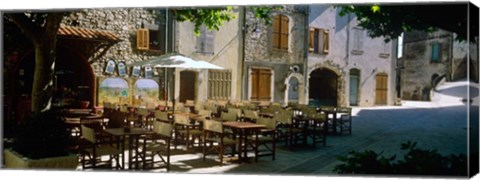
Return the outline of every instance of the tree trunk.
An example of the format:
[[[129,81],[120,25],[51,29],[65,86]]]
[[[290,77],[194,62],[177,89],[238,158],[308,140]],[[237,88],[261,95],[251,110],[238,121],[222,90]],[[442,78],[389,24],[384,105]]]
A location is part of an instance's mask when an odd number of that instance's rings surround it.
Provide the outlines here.
[[[32,107],[32,112],[41,112],[50,109],[51,105],[52,97],[53,77],[55,66],[55,50],[56,46],[55,39],[45,38],[44,37],[44,41],[40,43],[34,43],[35,51],[35,66],[34,73],[32,90],[31,94],[32,100],[31,109]]]

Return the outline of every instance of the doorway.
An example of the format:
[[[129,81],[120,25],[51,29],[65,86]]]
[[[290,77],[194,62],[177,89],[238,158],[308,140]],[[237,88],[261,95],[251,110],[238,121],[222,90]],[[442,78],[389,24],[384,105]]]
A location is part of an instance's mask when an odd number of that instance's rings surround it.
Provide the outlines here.
[[[359,90],[360,74],[360,70],[356,69],[351,69],[350,72],[350,76],[349,83],[350,81],[349,92],[349,102],[350,106],[357,106],[358,104]]]
[[[338,75],[334,71],[324,68],[320,68],[315,70],[310,74],[309,85],[309,104],[317,106],[323,105],[328,106],[337,106]]]
[[[180,74],[180,88],[179,101],[182,102],[186,102],[186,100],[195,100],[195,96],[196,88],[195,86],[196,72],[192,71],[181,71]]]

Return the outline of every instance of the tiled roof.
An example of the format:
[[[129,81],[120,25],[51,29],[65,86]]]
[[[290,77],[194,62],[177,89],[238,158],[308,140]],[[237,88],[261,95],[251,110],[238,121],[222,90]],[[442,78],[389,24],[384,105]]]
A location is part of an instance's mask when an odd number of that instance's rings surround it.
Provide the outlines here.
[[[115,35],[114,33],[107,31],[91,29],[75,27],[67,26],[60,26],[59,30],[57,35],[62,37],[73,38],[78,38],[94,40],[112,41],[115,42],[120,41],[120,38]]]

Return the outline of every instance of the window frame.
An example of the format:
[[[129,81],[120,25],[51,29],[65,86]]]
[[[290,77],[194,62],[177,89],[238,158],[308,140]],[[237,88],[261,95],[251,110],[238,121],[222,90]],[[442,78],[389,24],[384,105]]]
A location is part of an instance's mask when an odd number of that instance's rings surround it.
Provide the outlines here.
[[[271,43],[272,41],[272,47],[274,50],[283,51],[287,51],[289,50],[290,40],[289,41],[290,35],[290,20],[288,16],[283,14],[277,14],[273,16],[272,31],[272,38]]]
[[[435,42],[431,44],[430,61],[432,63],[440,63],[441,61],[442,54],[441,50],[442,48],[442,44],[439,42]],[[437,50],[436,52],[434,51]]]
[[[329,29],[321,28],[310,27],[309,32],[309,51],[310,53],[323,54],[329,54],[330,42],[330,36]]]
[[[210,54],[211,55],[215,54],[215,31],[213,30],[208,30],[208,28],[204,25],[203,24],[200,28],[200,36],[196,36],[196,40],[195,49],[196,53],[206,54]],[[210,47],[207,46],[212,46]]]

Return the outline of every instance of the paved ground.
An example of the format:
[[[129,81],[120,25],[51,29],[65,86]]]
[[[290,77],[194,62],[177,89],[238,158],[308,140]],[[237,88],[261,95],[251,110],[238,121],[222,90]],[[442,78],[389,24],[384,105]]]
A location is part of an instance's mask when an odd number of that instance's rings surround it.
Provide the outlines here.
[[[327,147],[308,148],[289,150],[285,148],[284,144],[279,144],[276,160],[272,161],[270,157],[261,157],[258,163],[228,164],[221,167],[217,164],[216,157],[212,156],[203,162],[201,153],[188,153],[182,150],[175,151],[172,157],[172,167],[171,172],[180,174],[187,173],[203,174],[208,173],[235,174],[280,175],[325,176],[336,176],[332,171],[333,167],[340,162],[336,159],[336,155],[345,155],[352,150],[361,151],[368,149],[379,152],[383,151],[385,156],[397,154],[397,158],[401,157],[400,143],[414,141],[418,143],[417,147],[428,149],[436,149],[443,154],[467,154],[467,130],[471,130],[473,136],[477,138],[476,143],[472,144],[478,152],[478,84],[471,84],[470,89],[465,81],[451,83],[447,83],[438,88],[438,92],[433,95],[432,102],[403,101],[401,106],[358,108],[353,108],[353,135],[327,136]],[[471,91],[471,97],[475,99],[469,109],[467,103],[460,101],[467,97],[467,90]],[[471,121],[467,120],[469,110]],[[163,170],[156,170],[152,172],[166,172]]]

